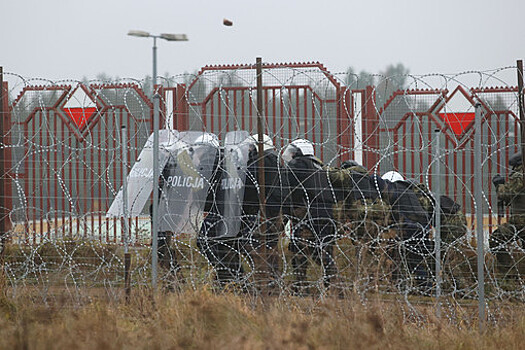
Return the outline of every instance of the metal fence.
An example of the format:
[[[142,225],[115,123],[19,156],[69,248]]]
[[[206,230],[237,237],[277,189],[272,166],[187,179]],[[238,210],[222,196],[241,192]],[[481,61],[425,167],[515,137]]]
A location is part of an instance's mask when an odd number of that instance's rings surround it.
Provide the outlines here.
[[[321,63],[295,63],[291,64],[263,64],[262,89],[265,132],[273,139],[278,155],[293,139],[304,138],[313,143],[316,156],[329,168],[338,168],[344,160],[354,159],[377,176],[393,169],[426,185],[436,196],[436,191],[457,201],[466,217],[466,233],[431,249],[420,258],[431,283],[423,293],[413,293],[413,276],[393,277],[406,263],[402,257],[409,244],[398,237],[400,228],[390,224],[373,231],[375,236],[365,241],[352,229],[339,230],[333,239],[337,269],[336,288],[345,293],[357,293],[364,301],[372,295],[394,300],[413,314],[420,315],[416,305],[435,304],[438,284],[442,298],[440,304],[449,320],[459,320],[458,309],[469,313],[474,299],[479,299],[475,230],[479,227],[474,218],[482,209],[485,285],[489,318],[498,319],[498,310],[490,307],[492,302],[525,299],[523,284],[524,253],[522,247],[523,227],[517,227],[514,237],[501,246],[490,244],[491,233],[500,225],[509,221],[509,209],[501,206],[491,180],[494,174],[510,175],[509,157],[521,150],[518,88],[504,78],[516,68],[453,75],[406,76],[407,84],[397,90],[396,77],[382,77],[379,85],[358,89],[354,79],[329,72]],[[54,288],[67,287],[73,298],[92,297],[94,291],[117,297],[123,282],[122,221],[105,215],[123,183],[122,167],[130,171],[152,131],[153,104],[151,91],[143,91],[141,81],[129,79],[111,83],[66,81],[60,82],[27,79],[12,73],[4,73],[1,145],[4,241],[4,270],[13,293],[23,285],[46,291],[44,298],[52,297]],[[222,142],[229,131],[243,130],[256,135],[257,89],[255,65],[205,66],[194,76],[172,77],[155,89],[160,95],[161,125],[171,130],[215,133]],[[192,231],[176,233],[164,254],[172,254],[161,270],[161,280],[168,285],[195,287],[200,284],[215,284],[216,268],[195,241],[202,219]],[[141,215],[131,218],[132,267],[131,276],[134,285],[148,285],[150,276],[151,234],[149,211],[147,204]],[[288,248],[291,239],[289,227],[282,232],[277,246],[280,270],[276,278],[277,294],[285,297],[291,295],[295,271],[291,262],[293,254]],[[240,255],[244,271],[235,284],[257,285],[258,258],[244,247],[230,246],[232,254]],[[311,294],[322,296],[327,291],[322,282],[326,271],[312,259],[308,274],[308,287]],[[499,269],[494,249],[506,251],[513,261],[510,269]],[[475,135],[480,135],[481,177],[476,172]],[[127,126],[128,140],[124,146],[121,141],[121,126]],[[122,163],[122,150],[126,151],[127,164]],[[436,233],[432,229],[428,239],[436,239]],[[336,222],[337,227],[345,227],[346,222]],[[481,125],[475,129],[476,115]],[[436,276],[436,263],[442,274]]]

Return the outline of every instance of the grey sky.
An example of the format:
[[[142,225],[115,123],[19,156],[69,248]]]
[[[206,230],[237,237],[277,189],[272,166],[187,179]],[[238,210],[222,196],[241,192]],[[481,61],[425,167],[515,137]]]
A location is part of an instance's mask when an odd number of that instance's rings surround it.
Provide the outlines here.
[[[210,1],[112,0],[29,0],[5,0],[2,6],[0,63],[6,71],[20,74],[26,77],[42,77],[52,79],[80,79],[84,76],[91,78],[102,72],[112,76],[140,78],[151,74],[151,39],[127,37],[126,32],[132,28],[158,33],[187,33],[190,42],[159,42],[158,61],[160,75],[168,72],[172,75],[195,70],[207,64],[252,63],[258,55],[266,62],[320,61],[333,73],[344,71],[350,66],[376,73],[390,63],[403,63],[415,74],[461,72],[465,70],[486,70],[515,64],[516,59],[525,58],[525,37],[523,27],[525,0],[436,0],[302,1],[266,0],[262,1],[234,0]],[[234,22],[233,27],[224,27],[221,20],[226,17]]]

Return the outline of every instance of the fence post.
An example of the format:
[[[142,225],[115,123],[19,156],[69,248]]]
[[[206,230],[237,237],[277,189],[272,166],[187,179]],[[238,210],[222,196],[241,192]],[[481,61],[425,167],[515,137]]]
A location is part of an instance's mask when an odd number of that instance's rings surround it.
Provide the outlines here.
[[[352,141],[354,137],[356,128],[351,126],[350,120],[352,111],[352,106],[351,104],[353,99],[349,89],[343,85],[337,91],[338,110],[337,113],[337,137],[338,149],[337,153],[340,163],[350,159],[356,159],[353,155],[354,151],[351,151],[352,147]]]
[[[174,103],[175,115],[173,119],[174,129],[181,131],[188,130],[189,126],[189,118],[188,114],[189,110],[188,103],[186,96],[186,85],[182,84],[177,84],[175,92],[175,99]]]
[[[258,142],[258,172],[259,192],[260,214],[260,218],[261,222],[260,226],[261,238],[261,249],[260,253],[263,261],[260,267],[262,269],[261,274],[261,278],[266,279],[267,277],[267,257],[266,240],[267,236],[266,227],[266,215],[265,180],[264,157],[264,143],[263,96],[262,57],[256,57],[257,93],[257,120]],[[267,292],[266,281],[263,281],[262,288],[263,295]]]
[[[434,151],[434,158],[435,164],[434,179],[435,187],[434,185],[435,206],[434,210],[435,250],[435,257],[436,263],[435,267],[436,279],[436,300],[437,304],[436,315],[439,319],[441,316],[441,303],[440,299],[441,295],[441,222],[441,205],[440,201],[441,191],[441,181],[440,156],[440,130],[436,129],[434,133],[435,140]]]
[[[517,60],[518,80],[518,99],[519,115],[521,127],[521,142],[522,162],[525,166],[525,115],[523,101],[524,96],[523,95],[523,64],[522,60]],[[523,174],[523,180],[525,184],[525,171]]]
[[[6,217],[5,212],[7,211],[6,204],[6,195],[5,187],[8,182],[7,177],[5,173],[5,153],[4,122],[5,117],[4,108],[8,106],[4,106],[4,93],[3,72],[3,68],[4,67],[0,66],[0,262],[3,274],[3,259],[6,229]]]
[[[122,201],[123,209],[122,211],[123,215],[121,225],[121,231],[123,236],[124,248],[124,272],[125,290],[126,300],[129,301],[130,293],[130,262],[129,245],[128,241],[130,233],[128,211],[128,200],[127,177],[127,137],[126,126],[122,124],[121,131],[121,143],[122,165],[122,179],[123,183],[122,190]]]
[[[479,330],[483,332],[485,319],[484,272],[484,245],[483,218],[482,169],[482,150],[481,146],[482,120],[481,105],[478,101],[475,106],[475,119],[474,152],[474,184],[475,192],[476,214],[476,234],[477,256],[478,291]]]
[[[365,92],[365,112],[363,116],[363,123],[364,135],[366,135],[364,142],[365,166],[370,169],[377,165],[379,158],[377,151],[379,148],[379,117],[376,109],[375,92],[375,87],[371,86],[367,86]]]

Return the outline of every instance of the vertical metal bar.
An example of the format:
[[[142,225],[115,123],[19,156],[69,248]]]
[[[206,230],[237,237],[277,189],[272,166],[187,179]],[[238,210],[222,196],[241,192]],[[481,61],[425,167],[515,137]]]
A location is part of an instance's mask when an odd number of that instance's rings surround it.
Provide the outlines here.
[[[249,97],[249,131],[251,135],[253,132],[253,96],[250,92]]]
[[[277,116],[276,107],[276,100],[275,102],[276,94],[276,90],[274,87],[272,90],[272,117],[273,115],[272,122],[272,128],[271,135],[276,135],[276,114]]]
[[[99,155],[98,159],[100,160],[97,169],[99,174],[101,175],[105,172],[104,167],[108,162],[108,155],[109,151],[110,143],[108,136],[108,132],[110,128],[107,121],[104,126],[100,128],[101,133],[99,135],[99,142],[104,145],[104,146],[107,151],[102,153],[101,147],[99,150]],[[110,226],[112,219],[106,218],[106,222],[105,241],[109,243],[109,238]],[[109,110],[105,116],[105,120],[112,120]],[[109,186],[106,186],[106,195],[110,194],[110,190]],[[85,207],[85,212],[87,212],[87,203]],[[102,234],[98,239],[102,240]],[[83,193],[87,193],[87,190],[85,186],[85,192]],[[102,159],[104,159],[104,163],[102,163]],[[86,161],[87,164],[87,158]]]
[[[304,138],[307,139],[308,139],[308,121],[307,102],[307,88],[304,88],[303,91],[303,101],[304,119],[304,124],[305,122],[304,129]]]
[[[35,186],[35,169],[37,168],[37,159],[40,159],[40,155],[33,154],[29,157],[31,145],[28,145],[25,152],[24,157],[27,157],[26,167],[27,181],[27,188],[26,193],[34,193],[34,195],[27,198],[26,202],[28,214],[28,228],[27,233],[31,235],[30,239],[33,245],[36,244],[36,231],[34,230],[34,226],[37,221],[36,218],[36,213],[34,209],[29,209],[35,207],[38,203],[40,201],[42,208],[46,208],[46,215],[50,210],[42,199],[42,196],[38,197],[40,194],[38,190]],[[42,137],[43,133],[35,133],[35,127],[33,123],[38,121],[38,125],[41,125],[41,111],[38,111],[31,121],[31,128],[28,122],[27,129],[26,138],[32,140],[32,142],[39,137],[38,142],[42,142]],[[43,163],[38,165],[43,169],[45,169],[50,172],[52,153],[51,151],[49,155],[49,160],[47,164]],[[51,220],[46,220],[47,229],[49,230],[51,226]],[[51,187],[50,175],[48,173],[48,178],[46,182]],[[43,215],[40,218],[41,227],[44,227],[42,219]]]
[[[54,119],[55,126],[57,122],[60,124],[60,132],[56,126],[56,134],[60,134],[57,138],[62,142],[58,142],[57,147],[58,154],[61,159],[58,159],[57,170],[58,175],[64,183],[64,187],[66,187],[62,189],[62,197],[61,204],[62,202],[61,215],[61,230],[63,238],[67,234],[66,229],[66,209],[68,205],[67,190],[68,192],[66,174],[66,169],[62,166],[67,159],[63,146],[63,142],[65,137],[66,130],[65,123],[59,118],[55,114]],[[68,239],[72,239],[70,236]]]
[[[301,131],[300,122],[301,124],[300,117],[300,90],[299,86],[294,88],[296,98],[295,101],[295,113],[296,125],[297,137],[301,137]],[[302,138],[306,138],[306,135],[302,135]]]
[[[427,165],[429,169],[432,161],[433,150],[433,146],[431,141],[432,139],[432,126],[430,118],[429,117],[427,128],[427,139],[429,143],[429,148],[427,154]],[[429,183],[433,183],[432,180],[432,171],[429,171],[429,180],[428,178]],[[423,125],[422,122],[424,121],[421,121],[421,125]],[[422,137],[422,141],[423,143],[423,139]],[[420,134],[423,135],[423,133]]]
[[[210,117],[209,124],[211,129],[204,131],[211,132],[215,132],[218,134],[220,134],[221,130],[220,129],[216,130],[215,127],[215,109],[214,111],[215,105],[215,95],[217,93],[214,93],[214,94],[210,99]]]
[[[477,260],[478,286],[479,330],[483,331],[484,327],[485,315],[484,277],[484,244],[483,221],[483,206],[482,183],[482,169],[481,128],[482,123],[481,122],[481,105],[478,101],[475,106],[475,124],[474,147],[474,163],[475,169],[473,175],[474,175],[475,197],[476,208]]]
[[[263,89],[264,95],[264,99],[263,99],[265,107],[266,105],[265,115],[263,118],[263,125],[265,126],[264,131],[266,134],[266,126],[270,126],[270,122],[268,118],[268,107],[269,103],[268,100],[268,96],[269,94],[268,89]]]
[[[241,126],[242,130],[245,130],[246,124],[245,105],[245,99],[246,91],[250,92],[247,90],[242,90],[241,93],[241,117],[242,115]]]
[[[498,140],[498,156],[496,170],[497,174],[504,174],[504,153],[506,153],[507,148],[502,146],[502,140]],[[501,120],[505,119],[508,123],[508,119],[505,114],[497,114],[496,117],[497,122],[497,126],[496,135],[502,135],[502,131],[506,134],[508,129],[502,130],[502,123]],[[501,220],[504,214],[503,202],[497,200],[497,225],[501,225]],[[508,142],[508,137],[504,137],[504,141]]]
[[[279,122],[280,138],[279,143],[280,141],[280,147],[283,147],[284,142],[285,128],[284,107],[283,89],[282,88],[279,92],[279,99],[280,97],[279,106]]]
[[[489,174],[493,174],[493,164],[492,157],[498,155],[493,155],[492,150],[492,143],[490,139],[491,135],[487,133],[487,141],[486,139],[487,148],[488,160],[487,158],[488,172]],[[489,212],[488,210],[489,218],[489,231],[490,229],[489,236],[492,232],[493,222],[492,194],[492,186],[488,186],[488,194],[487,198],[489,205]],[[487,120],[488,126],[491,131],[497,129],[492,125],[494,119],[492,113],[490,113]]]
[[[440,299],[441,295],[441,253],[441,205],[440,201],[441,191],[441,182],[440,137],[440,130],[436,129],[434,132],[435,143],[434,150],[435,174],[434,179],[435,183],[434,188],[435,203],[434,214],[435,224],[434,222],[435,236],[435,256],[436,262],[435,266],[436,280],[436,304],[437,302],[436,316],[441,319],[441,303]]]
[[[237,130],[238,128],[239,123],[238,120],[237,99],[238,90],[236,89],[234,89],[232,90],[233,94],[233,109],[234,125],[234,129]],[[242,89],[241,92],[242,94]]]
[[[402,128],[403,137],[402,148],[406,150],[407,137],[411,137],[409,136],[407,136],[407,123],[405,122],[401,128]],[[410,154],[413,152],[404,152],[402,153],[403,161],[403,169],[405,169],[405,173],[407,170],[407,153]],[[412,177],[416,177],[414,173],[414,169],[410,169],[410,173]]]
[[[153,180],[152,219],[152,272],[151,270],[152,286],[153,290],[155,291],[157,287],[157,268],[158,230],[158,198],[159,194],[158,181],[160,175],[159,162],[159,97],[156,92],[155,89],[157,82],[156,75],[157,77],[157,52],[156,37],[153,37],[153,60],[152,93],[154,105],[153,120]]]
[[[286,119],[288,119],[288,136],[289,142],[292,142],[292,114],[293,116],[292,109],[292,92],[291,88],[287,87],[288,95],[287,93],[288,101],[288,115]]]
[[[112,123],[112,128],[115,127],[115,130],[112,131],[116,133],[117,131],[116,129],[120,123],[118,119],[121,118],[123,112],[118,110],[113,110],[113,116],[112,121],[114,122],[114,126]],[[112,242],[115,243],[117,242],[117,226],[119,219],[117,218],[113,218],[113,235]],[[111,137],[112,143],[111,149],[118,153],[119,143],[117,138]],[[115,183],[118,183],[118,167],[112,167],[113,171],[113,179]],[[115,154],[113,155],[116,157],[118,156]],[[118,115],[117,112],[121,112]]]
[[[414,121],[414,117],[412,113],[410,116],[409,136],[410,138],[410,147],[411,167],[411,172],[415,174],[415,146],[414,141],[416,133],[415,130]],[[419,181],[423,183],[422,174],[420,171],[419,178],[420,176]],[[408,117],[407,120],[408,122]],[[421,163],[420,166],[421,168]]]
[[[418,138],[419,142],[417,146],[418,149],[421,149],[423,144],[424,144],[423,133],[424,131],[422,125],[422,121],[420,116],[416,116],[417,118],[417,131],[419,136]],[[423,152],[418,152],[419,156],[419,167],[423,169]],[[423,172],[421,172],[421,176],[423,177]]]
[[[325,140],[323,127],[324,123],[322,122],[320,122],[320,137],[321,143],[324,139]],[[320,101],[320,116],[319,120],[322,121],[323,117],[323,101]],[[324,147],[321,147],[321,155],[320,159],[323,160],[324,158]]]
[[[54,179],[54,191],[53,202],[55,206],[54,208],[54,229],[55,237],[59,238],[58,232],[59,224],[59,218],[58,216],[60,199],[59,194],[59,184],[57,172],[58,162],[59,164],[57,146],[54,142],[53,137],[56,137],[57,129],[56,122],[54,113],[50,111],[49,113],[43,113],[42,116],[43,119],[48,119],[44,122],[48,123],[52,122],[53,123],[50,131],[45,135],[46,139],[46,144],[53,144],[52,161],[50,161],[51,167],[51,172]],[[39,178],[39,170],[34,172],[34,182]],[[40,192],[43,197],[43,190]],[[54,135],[50,135],[53,131]],[[48,238],[50,234],[48,230]]]
[[[261,234],[262,244],[261,255],[264,261],[262,268],[263,275],[265,278],[266,264],[266,260],[267,256],[266,251],[266,216],[265,209],[266,205],[265,190],[264,147],[263,103],[263,82],[262,61],[261,57],[257,57],[256,60],[257,88],[257,119],[258,141],[258,170],[259,192],[260,214],[261,226]],[[263,293],[266,289],[263,286]]]
[[[468,184],[466,178],[467,169],[466,162],[466,153],[465,149],[460,149],[459,152],[461,152],[461,165],[459,170],[461,173],[461,180],[460,187],[463,188],[468,186]],[[465,209],[465,212],[467,212],[467,204],[466,195],[467,191],[463,189],[463,190],[460,191],[462,199],[462,204]],[[470,215],[471,218],[470,223],[470,228],[473,228],[473,215],[472,217],[473,211],[471,206],[468,211],[468,212],[472,213]],[[457,187],[455,190],[458,191]]]
[[[518,94],[519,114],[521,126],[521,142],[522,162],[525,166],[525,115],[523,97],[523,64],[522,60],[517,60],[518,80]],[[523,181],[525,184],[525,172],[523,172]]]
[[[3,212],[6,211],[7,212],[6,203],[5,188],[9,182],[8,183],[8,178],[5,173],[5,147],[1,146],[6,144],[4,134],[4,120],[6,115],[4,112],[4,93],[3,72],[3,68],[4,67],[0,66],[0,257],[2,265],[3,263],[3,256],[5,240],[6,228],[6,220],[7,214]],[[3,264],[2,266],[2,274],[3,272]]]
[[[449,173],[449,166],[448,166],[450,158],[448,154],[447,155],[445,159],[446,163],[445,170],[445,194],[447,194],[447,196],[450,192],[450,186],[449,182],[450,178]],[[444,149],[447,150],[449,149],[449,141],[446,137],[445,140],[445,145]]]
[[[394,128],[393,131],[393,168],[398,170],[400,171],[404,171],[406,175],[406,169],[402,169],[399,165],[399,161],[398,152],[399,147],[398,142],[399,144],[399,139],[398,132],[399,132],[398,128]]]
[[[216,95],[217,101],[217,111],[218,109],[217,115],[217,119],[218,123],[217,126],[217,130],[222,130],[222,91],[223,91],[222,87],[223,86],[219,87],[218,92]],[[228,129],[225,130],[228,131]]]
[[[127,219],[129,217],[128,212],[128,199],[127,176],[127,137],[126,126],[122,124],[121,131],[121,145],[122,167],[122,189],[122,206],[123,206],[122,210],[123,216],[122,225],[122,229],[124,248],[124,253],[128,253],[129,223]]]
[[[126,126],[122,124],[121,131],[121,136],[122,144],[121,142],[122,162],[122,177],[123,187],[122,196],[123,200],[122,202],[123,208],[122,212],[123,214],[122,221],[124,248],[124,274],[125,290],[126,300],[129,300],[130,290],[130,282],[129,278],[130,274],[130,258],[128,242],[129,234],[128,205],[127,173],[127,139]]]

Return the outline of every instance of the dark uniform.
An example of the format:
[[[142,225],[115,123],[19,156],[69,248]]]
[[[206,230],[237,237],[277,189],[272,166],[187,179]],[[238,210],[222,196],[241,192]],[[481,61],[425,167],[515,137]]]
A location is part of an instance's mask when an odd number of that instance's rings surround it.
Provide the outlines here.
[[[242,261],[251,266],[255,254],[260,252],[263,239],[269,254],[266,258],[269,270],[274,278],[279,274],[279,268],[277,250],[277,244],[282,227],[280,214],[282,205],[281,187],[278,165],[278,157],[275,151],[264,151],[266,203],[266,236],[261,238],[259,228],[260,222],[258,221],[260,208],[259,201],[258,160],[257,149],[252,145],[249,151],[244,183],[241,212],[239,216],[240,224],[238,233],[231,233],[226,237],[221,236],[222,229],[221,225],[225,225],[224,208],[230,205],[237,205],[227,202],[232,199],[221,195],[221,188],[223,179],[224,166],[220,166],[207,200],[207,205],[205,209],[208,213],[201,228],[199,236],[199,246],[215,269],[217,274],[217,278],[222,285],[234,282],[243,282],[245,275]],[[256,271],[260,266],[252,266]]]
[[[421,205],[409,182],[405,181],[397,181],[393,182],[385,180],[386,184],[385,191],[385,196],[392,208],[392,219],[399,233],[397,238],[400,242],[401,246],[398,250],[399,254],[398,269],[395,277],[403,279],[411,278],[415,277],[418,287],[429,288],[429,269],[424,258],[432,254],[433,248],[433,243],[429,238],[429,233],[431,226],[431,218],[428,213]],[[400,270],[404,265],[409,275],[405,275],[404,269]]]
[[[230,283],[238,281],[244,273],[241,263],[239,252],[240,247],[237,237],[221,237],[221,225],[225,225],[221,214],[222,206],[224,205],[223,200],[220,195],[223,170],[222,161],[222,153],[218,153],[216,160],[215,172],[211,182],[210,189],[207,196],[204,211],[206,215],[204,219],[197,238],[197,245],[208,261],[214,268],[218,282],[223,286]]]
[[[273,278],[277,278],[280,274],[279,261],[279,253],[277,250],[279,239],[284,229],[282,220],[283,192],[283,183],[277,153],[272,149],[268,149],[264,151],[264,170],[266,230],[263,237],[259,236],[261,230],[254,230],[250,238],[250,245],[255,251],[259,251],[264,240],[266,247],[267,256],[261,258],[265,259],[270,273]],[[259,163],[257,148],[253,147],[250,152],[249,162],[248,167],[250,176],[255,176],[256,181],[249,180],[245,189],[244,202],[243,206],[248,211],[256,216],[259,212],[260,208],[259,201],[259,173],[258,169]]]
[[[525,273],[524,269],[516,266],[517,261],[511,252],[512,246],[522,246],[525,242],[525,186],[523,182],[523,166],[521,153],[517,153],[509,159],[509,164],[512,169],[507,182],[504,177],[498,175],[494,176],[493,181],[497,191],[498,199],[506,206],[510,206],[510,215],[506,223],[499,225],[498,229],[491,234],[490,245],[491,249],[496,256],[500,272],[507,274]]]
[[[312,258],[323,267],[323,277],[325,286],[329,286],[330,280],[336,273],[336,267],[333,254],[335,237],[335,226],[333,218],[333,210],[334,200],[327,170],[324,169],[322,163],[312,155],[297,155],[287,165],[287,176],[290,193],[290,202],[289,213],[292,217],[292,229],[289,250],[293,253],[292,265],[296,280],[295,291],[299,292],[305,287],[308,257]]]

